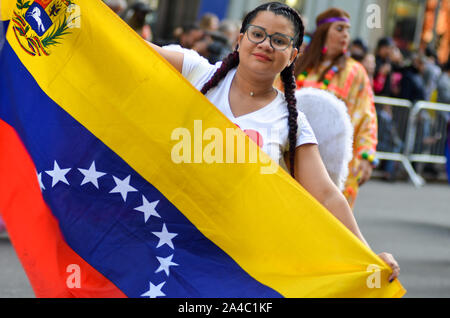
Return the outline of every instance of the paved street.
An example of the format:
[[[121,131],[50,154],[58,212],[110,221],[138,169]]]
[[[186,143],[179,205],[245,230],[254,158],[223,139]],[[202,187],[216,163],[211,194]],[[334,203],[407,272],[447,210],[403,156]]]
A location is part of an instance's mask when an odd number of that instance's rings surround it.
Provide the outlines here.
[[[3,235],[0,239],[0,298],[27,298],[34,297],[34,294],[14,250],[8,240]]]
[[[427,185],[423,188],[417,189],[410,184],[402,183],[391,183],[373,181],[361,190],[362,192],[356,207],[356,217],[363,233],[373,250],[378,253],[384,251],[389,252],[395,256],[401,267],[401,282],[408,291],[406,297],[450,297],[450,186],[443,184]]]
[[[363,188],[356,209],[357,220],[367,240],[377,253],[385,251],[394,254],[401,265],[401,280],[408,292],[407,297],[450,297],[450,187],[444,184],[428,185],[421,189],[416,189],[410,184],[401,182],[395,183],[389,183],[377,181],[372,181]],[[33,293],[19,262],[8,240],[0,238],[0,297],[34,297]]]

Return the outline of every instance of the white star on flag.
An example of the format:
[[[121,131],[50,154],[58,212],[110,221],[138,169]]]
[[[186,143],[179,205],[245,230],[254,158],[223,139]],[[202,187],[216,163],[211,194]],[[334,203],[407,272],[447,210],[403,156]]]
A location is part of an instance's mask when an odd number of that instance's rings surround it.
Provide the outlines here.
[[[68,185],[70,185],[65,176],[71,169],[72,168],[62,169],[61,169],[55,159],[54,164],[54,169],[49,171],[44,171],[52,177],[52,189],[58,182],[62,182]]]
[[[160,200],[149,203],[147,199],[143,196],[142,197],[143,201],[143,205],[134,209],[135,210],[139,211],[144,213],[145,221],[146,223],[148,220],[152,215],[156,217],[161,218],[160,216],[155,209],[159,202],[159,201]]]
[[[157,286],[153,285],[150,281],[150,290],[145,293],[141,295],[141,297],[145,297],[154,298],[164,296],[166,296],[161,290],[163,286],[164,286],[166,282],[164,282],[160,284]]]
[[[98,183],[98,179],[103,176],[107,174],[105,173],[96,171],[95,162],[95,160],[91,165],[89,169],[90,170],[82,169],[78,169],[84,176],[84,178],[81,184],[81,186],[85,184],[90,182],[91,183],[98,189],[99,189]]]
[[[178,266],[178,264],[172,262],[173,256],[175,255],[172,255],[166,258],[159,257],[157,256],[158,261],[160,262],[160,266],[159,267],[155,272],[156,273],[158,273],[164,270],[164,271],[168,277],[169,275],[169,267],[172,266]]]
[[[157,246],[157,248],[158,248],[166,244],[172,248],[173,250],[174,248],[174,246],[171,240],[179,234],[174,233],[170,233],[168,232],[165,224],[163,224],[163,227],[161,232],[151,232],[159,238],[159,242]]]
[[[45,188],[45,187],[42,181],[42,171],[41,173],[37,173],[38,180],[40,187],[41,191],[46,189]]]
[[[116,186],[110,193],[119,193],[121,194],[124,201],[125,203],[126,201],[126,200],[128,192],[139,192],[134,187],[130,186],[130,177],[132,176],[129,176],[123,180],[121,180],[113,176]]]

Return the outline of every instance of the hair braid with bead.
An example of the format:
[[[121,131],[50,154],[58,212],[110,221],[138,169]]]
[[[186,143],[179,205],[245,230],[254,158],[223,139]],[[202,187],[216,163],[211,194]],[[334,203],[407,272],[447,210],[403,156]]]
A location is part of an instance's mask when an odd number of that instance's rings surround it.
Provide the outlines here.
[[[289,140],[290,170],[292,177],[295,177],[295,169],[294,169],[298,127],[297,121],[298,117],[297,102],[295,95],[296,83],[294,73],[295,61],[281,72],[281,76],[285,89],[285,97],[287,104],[289,115],[288,119],[289,135],[288,133]],[[253,10],[244,18],[240,32],[243,34],[246,32],[248,26],[260,11],[270,11],[277,15],[283,16],[293,23],[295,35],[293,44],[295,48],[299,50],[303,42],[304,30],[304,25],[300,14],[294,9],[280,2],[270,2],[262,5]],[[211,88],[216,87],[223,78],[225,78],[229,71],[239,65],[239,54],[236,47],[236,50],[225,58],[221,66],[207,83],[202,87],[201,91],[205,96]]]
[[[294,62],[292,65],[283,70],[281,74],[281,78],[283,82],[285,91],[285,101],[286,99],[289,114],[288,118],[289,132],[288,136],[289,140],[289,154],[290,170],[291,174],[295,179],[295,154],[297,141],[298,123],[298,118],[297,101],[295,96],[296,84],[294,73],[294,67],[295,69]]]

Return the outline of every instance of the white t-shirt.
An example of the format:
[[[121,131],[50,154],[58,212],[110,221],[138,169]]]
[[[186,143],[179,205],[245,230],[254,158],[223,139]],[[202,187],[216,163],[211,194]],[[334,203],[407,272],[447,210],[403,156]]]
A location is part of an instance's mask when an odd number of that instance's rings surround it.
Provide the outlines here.
[[[206,96],[225,116],[250,136],[262,149],[266,153],[276,162],[285,168],[283,155],[289,151],[289,142],[288,135],[289,131],[288,120],[289,113],[283,93],[277,90],[278,94],[276,98],[268,105],[256,111],[239,117],[235,117],[232,112],[229,102],[229,94],[232,82],[236,73],[236,69],[232,69],[220,83],[214,88],[209,91]],[[184,60],[182,74],[194,86],[199,90],[203,89],[204,84],[209,81],[216,71],[220,66],[222,62],[212,65],[204,58],[192,51],[184,51]],[[304,114],[299,112],[298,120],[297,147],[307,144],[318,144],[317,140],[311,127]]]

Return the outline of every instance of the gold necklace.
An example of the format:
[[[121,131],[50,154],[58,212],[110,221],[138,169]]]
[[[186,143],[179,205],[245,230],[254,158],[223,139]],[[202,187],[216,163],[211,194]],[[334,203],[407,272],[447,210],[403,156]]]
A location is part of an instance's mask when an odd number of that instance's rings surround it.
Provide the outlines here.
[[[270,91],[271,92],[267,91],[267,93],[260,94],[263,96],[263,95],[271,93],[275,90],[273,86]],[[250,95],[251,97],[255,97],[255,93],[252,91],[251,90]]]

